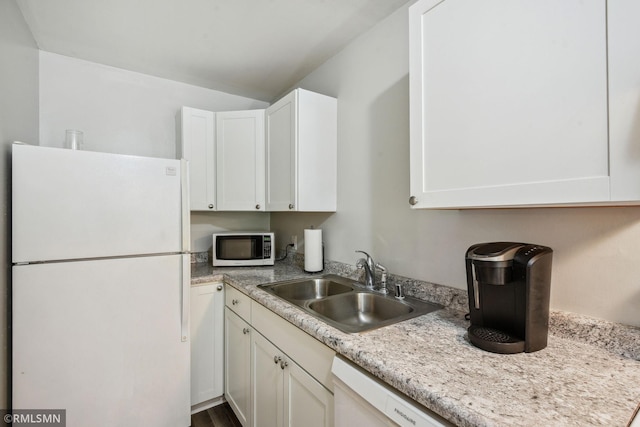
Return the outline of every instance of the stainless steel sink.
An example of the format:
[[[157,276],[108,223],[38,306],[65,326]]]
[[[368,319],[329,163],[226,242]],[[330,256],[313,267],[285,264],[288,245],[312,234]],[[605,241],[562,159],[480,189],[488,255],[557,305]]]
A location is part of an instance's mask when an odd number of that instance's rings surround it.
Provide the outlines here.
[[[341,283],[332,278],[314,278],[310,279],[298,280],[270,285],[270,292],[288,301],[315,300],[329,296],[354,291],[350,284]]]
[[[299,307],[308,313],[345,332],[354,333],[374,329],[392,324],[428,313],[443,308],[438,305],[425,302],[408,297],[401,300],[389,295],[384,295],[365,289],[363,285],[354,280],[335,275],[326,275],[318,278],[294,280],[258,286],[266,291],[283,299]]]

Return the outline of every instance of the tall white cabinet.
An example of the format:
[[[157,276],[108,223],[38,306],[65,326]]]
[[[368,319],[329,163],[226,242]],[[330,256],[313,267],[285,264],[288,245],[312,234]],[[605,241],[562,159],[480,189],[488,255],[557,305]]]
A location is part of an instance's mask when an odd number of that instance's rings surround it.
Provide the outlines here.
[[[212,406],[222,400],[224,389],[224,326],[224,288],[222,282],[217,282],[191,286],[190,298],[191,316],[190,322],[191,342],[191,405],[199,410],[205,407]]]
[[[415,208],[568,205],[622,203],[640,200],[640,156],[632,156],[638,140],[638,130],[634,131],[631,104],[638,102],[638,56],[625,50],[640,38],[639,26],[630,23],[637,7],[632,0],[570,0],[559,2],[552,0],[527,1],[521,0],[420,0],[409,8],[410,39],[410,204]]]
[[[337,99],[302,89],[296,89],[266,109],[266,202],[268,211],[335,211],[337,206]]]
[[[216,187],[218,210],[229,211],[265,211],[265,145],[264,122],[264,110],[250,110],[246,111],[218,112],[216,116]]]

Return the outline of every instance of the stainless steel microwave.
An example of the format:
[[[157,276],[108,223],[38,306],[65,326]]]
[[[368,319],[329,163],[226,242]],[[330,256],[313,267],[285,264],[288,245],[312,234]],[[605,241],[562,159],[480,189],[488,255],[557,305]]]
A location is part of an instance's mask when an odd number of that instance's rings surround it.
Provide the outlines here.
[[[245,232],[239,233],[221,233],[213,234],[212,261],[212,266],[257,266],[274,265],[275,258],[272,250],[272,246],[275,242],[274,233],[270,232]]]

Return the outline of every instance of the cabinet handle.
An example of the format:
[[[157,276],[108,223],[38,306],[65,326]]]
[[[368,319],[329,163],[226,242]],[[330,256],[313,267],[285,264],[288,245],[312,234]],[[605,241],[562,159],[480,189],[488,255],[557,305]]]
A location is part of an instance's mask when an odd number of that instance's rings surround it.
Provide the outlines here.
[[[243,328],[243,334],[245,334],[245,335],[249,333],[250,331],[250,329],[248,328]]]
[[[213,209],[214,207],[214,205],[213,204],[209,204],[208,207],[209,209]]]
[[[414,196],[411,196],[409,199],[409,204],[413,206],[417,204],[418,203],[418,199]]]
[[[290,210],[294,209],[294,204],[289,204],[289,208]]]
[[[261,208],[260,204],[256,204],[255,209],[258,210]]]
[[[288,365],[288,362],[286,360],[282,360],[281,362],[280,360],[280,366],[283,371]]]
[[[223,289],[223,285],[218,285],[217,288],[218,291],[222,291]]]
[[[281,357],[276,355],[275,357],[274,355],[274,363],[277,364],[281,361]]]
[[[232,305],[236,305],[240,303],[240,301],[236,299],[232,299]]]

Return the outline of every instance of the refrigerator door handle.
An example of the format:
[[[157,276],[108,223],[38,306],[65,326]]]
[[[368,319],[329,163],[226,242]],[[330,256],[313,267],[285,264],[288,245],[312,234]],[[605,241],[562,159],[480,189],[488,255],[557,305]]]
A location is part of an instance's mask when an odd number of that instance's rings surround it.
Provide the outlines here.
[[[181,341],[184,342],[188,341],[189,329],[189,310],[190,288],[190,255],[184,254],[182,256],[182,298],[181,321]]]
[[[181,159],[181,183],[182,223],[182,252],[190,252],[190,213],[189,182],[189,162],[185,159]]]

